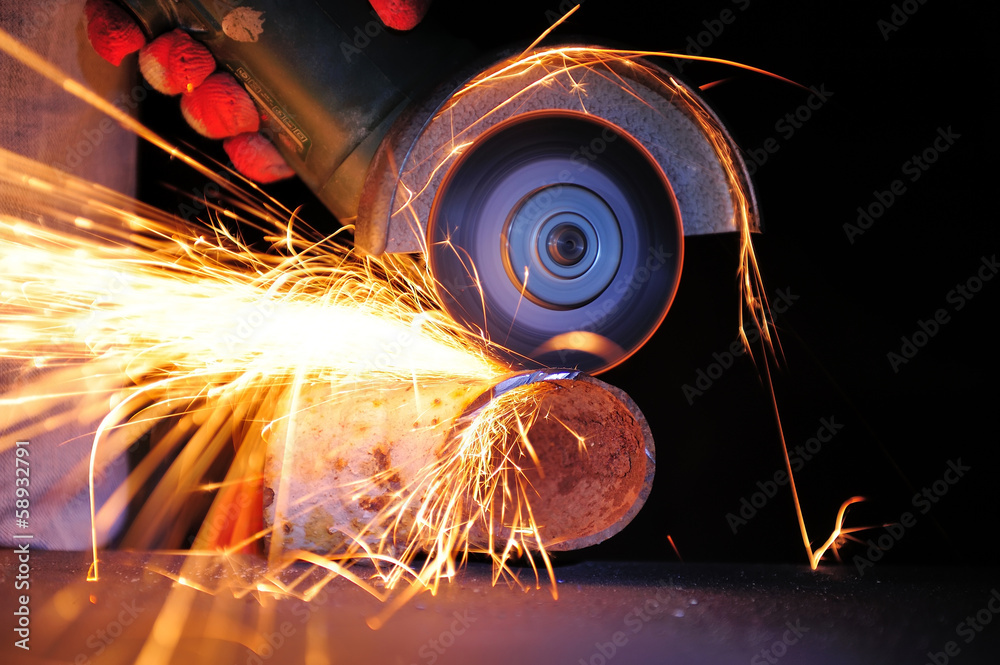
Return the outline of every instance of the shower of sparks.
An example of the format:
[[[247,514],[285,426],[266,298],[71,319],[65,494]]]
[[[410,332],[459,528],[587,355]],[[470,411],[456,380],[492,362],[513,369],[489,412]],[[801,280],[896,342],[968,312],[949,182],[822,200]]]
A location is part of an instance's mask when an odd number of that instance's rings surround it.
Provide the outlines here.
[[[5,152],[0,154],[0,193],[20,210],[0,217],[0,298],[3,304],[0,353],[45,370],[43,383],[3,396],[0,405],[21,412],[17,438],[27,438],[32,427],[47,426],[54,401],[77,398],[110,411],[96,434],[95,452],[107,445],[114,452],[167,416],[180,416],[179,428],[198,426],[197,441],[185,445],[191,464],[209,450],[219,450],[234,434],[228,421],[256,423],[272,405],[267,392],[298,382],[327,382],[347,390],[359,382],[407,382],[500,376],[510,370],[492,361],[453,324],[431,307],[429,284],[419,266],[404,261],[361,259],[331,238],[309,239],[271,217],[279,234],[268,237],[271,251],[259,252],[245,245],[218,220],[211,228],[188,227],[162,213],[122,199],[98,187]],[[94,529],[115,519],[115,510],[106,509]],[[111,504],[122,508],[130,496],[113,496]],[[136,470],[141,474],[156,466],[151,460]],[[260,434],[251,424],[243,439]]]
[[[490,403],[459,430],[442,459],[420,471],[411,492],[395,495],[371,524],[339,550],[329,552],[279,551],[261,575],[226,575],[220,588],[218,571],[240,568],[235,555],[257,551],[268,534],[261,521],[261,482],[267,428],[279,417],[280,395],[304,383],[324,383],[345,402],[361,387],[469,379],[488,383],[511,370],[488,357],[484,345],[439,312],[425,267],[410,257],[377,259],[357,257],[338,237],[320,237],[274,201],[258,201],[237,190],[211,208],[210,224],[201,227],[9,152],[0,152],[0,196],[6,205],[0,223],[0,353],[42,373],[0,397],[0,407],[17,415],[17,424],[6,440],[29,439],[63,421],[100,419],[88,465],[65,478],[67,483],[90,482],[94,549],[91,579],[99,579],[97,544],[147,489],[121,545],[141,549],[179,548],[193,526],[199,531],[176,582],[183,587],[215,592],[292,594],[307,599],[338,577],[351,580],[383,602],[400,589],[370,625],[379,626],[412,594],[437,588],[470,553],[483,553],[494,561],[496,575],[522,584],[509,561],[534,552],[553,578],[522,470],[533,463],[527,436],[543,386],[515,390]],[[166,662],[177,643],[176,626],[184,624],[186,596],[172,594],[144,648],[144,660]],[[143,434],[151,433],[151,449],[105,503],[97,505],[93,488],[108,466]],[[320,578],[290,583],[282,578],[297,562],[308,562]],[[264,231],[265,251],[250,247],[229,227]],[[400,548],[386,538],[410,512],[417,515]],[[362,572],[353,572],[358,560],[373,564]]]
[[[390,506],[383,513],[393,513],[391,533],[402,526],[400,518],[409,510],[416,514],[404,540],[405,549],[398,559],[408,562],[422,552],[428,555],[424,567],[413,576],[421,583],[408,585],[379,615],[368,620],[369,627],[378,628],[400,607],[423,588],[436,591],[440,581],[454,577],[457,566],[473,553],[484,554],[493,560],[494,584],[503,576],[518,583],[518,573],[509,566],[510,560],[535,551],[547,572],[553,598],[558,597],[555,575],[530,503],[533,491],[524,472],[529,467],[542,472],[527,433],[539,413],[539,399],[552,386],[535,384],[505,393],[487,402],[448,444],[448,451],[434,466],[421,470],[415,482],[424,497],[420,505],[410,505],[417,493],[412,491],[407,500]],[[400,566],[392,566],[383,581],[391,589],[404,571]],[[534,557],[527,558],[534,571],[535,587],[541,584]]]
[[[485,345],[440,313],[426,268],[412,257],[361,258],[335,236],[321,238],[277,202],[250,196],[99,98],[2,33],[0,47],[213,180],[228,192],[222,203],[209,203],[209,222],[201,227],[9,152],[0,152],[0,197],[5,203],[0,227],[0,354],[41,372],[0,397],[0,407],[18,416],[6,440],[27,439],[62,423],[99,421],[89,463],[64,479],[75,486],[90,479],[94,551],[90,579],[99,579],[97,544],[147,487],[148,492],[121,545],[142,549],[180,546],[193,525],[201,525],[177,584],[201,589],[240,552],[256,551],[267,532],[261,524],[261,488],[265,433],[276,418],[281,394],[306,383],[324,383],[346,401],[359,386],[411,384],[468,379],[487,383],[511,370],[488,357]],[[521,472],[540,387],[512,391],[489,404],[457,434],[443,460],[417,474],[423,500],[401,553],[365,531],[339,552],[285,552],[238,594],[253,590],[309,597],[336,577],[350,579],[383,601],[404,581],[403,599],[455,575],[456,559],[481,550],[493,559],[497,573],[520,583],[508,560],[535,551],[552,573]],[[150,432],[151,448],[122,485],[99,507],[93,494],[96,482],[136,439]],[[172,596],[145,646],[151,660],[169,660],[184,601]],[[298,560],[329,573],[305,591],[278,578]],[[416,494],[400,495],[379,516],[400,519]],[[247,245],[233,228],[251,228],[264,232],[264,252]],[[375,565],[360,575],[350,569],[359,559]],[[418,554],[426,554],[422,567],[410,566]]]
[[[7,440],[13,441],[60,422],[103,415],[86,472],[92,481],[138,437],[159,427],[152,450],[133,472],[132,480],[93,513],[95,551],[92,577],[97,578],[97,537],[121,516],[140,488],[165,471],[124,542],[138,548],[179,541],[187,525],[209,510],[195,544],[227,559],[251,548],[267,534],[260,524],[261,434],[276,417],[277,392],[305,382],[328,382],[348,395],[356,383],[498,378],[510,370],[489,358],[482,343],[440,314],[432,281],[421,264],[409,258],[375,260],[354,255],[339,238],[318,236],[275,201],[261,201],[230,187],[226,203],[210,205],[211,217],[203,228],[4,151],[0,156],[0,197],[20,204],[18,211],[0,216],[0,354],[40,369],[42,378],[0,397],[0,407],[18,410],[20,420]],[[453,440],[451,454],[419,477],[433,499],[417,508],[421,518],[402,552],[381,551],[359,540],[344,553],[293,553],[237,592],[286,593],[309,599],[334,577],[351,579],[380,599],[403,580],[411,582],[389,607],[454,575],[456,563],[477,549],[474,536],[485,537],[498,576],[515,577],[507,562],[525,552],[536,552],[556,587],[521,472],[532,460],[528,429],[537,412],[535,391],[517,391],[490,405]],[[755,224],[741,163],[717,122],[680,86],[672,86],[713,145],[732,185],[734,228],[740,232],[740,332],[749,350],[744,324],[759,328],[765,348],[764,375],[780,355],[750,237]],[[660,81],[663,74],[640,59],[653,56],[680,57],[726,64],[774,76],[740,63],[660,52],[572,48],[523,54],[489,76],[506,77],[539,65],[552,70],[536,84],[545,86],[555,75],[598,70],[607,63],[640,70]],[[103,101],[0,31],[0,48],[215,181],[212,171]],[[151,653],[175,645],[184,601],[171,597],[145,647]],[[792,482],[802,536],[812,567],[844,534],[845,502],[828,542],[813,551]],[[319,582],[282,578],[296,559],[328,572]],[[200,589],[205,557],[193,551],[179,585]],[[260,250],[245,244],[234,227],[263,229],[270,247]],[[433,170],[432,178],[469,143],[458,133]],[[375,580],[350,568],[356,558],[374,562]],[[587,88],[579,83],[571,91],[586,113]],[[472,124],[519,100],[512,98],[484,111]],[[211,470],[220,458],[229,464],[221,481]],[[428,554],[421,568],[410,565],[421,551]],[[397,503],[385,514],[398,517],[406,506]],[[492,81],[487,77],[474,80],[464,92]],[[191,496],[207,498],[192,508]],[[414,341],[400,347],[401,336]]]
[[[495,563],[495,575],[522,585],[511,559],[534,553],[554,580],[538,525],[531,512],[531,491],[522,471],[537,462],[527,436],[545,386],[528,386],[494,399],[459,426],[445,453],[419,472],[410,491],[396,494],[363,531],[339,550],[321,554],[296,550],[280,551],[267,570],[245,579],[237,554],[258,551],[267,531],[261,524],[261,481],[267,429],[279,417],[280,394],[302,383],[324,383],[344,402],[358,389],[472,379],[486,385],[511,371],[488,358],[483,346],[434,310],[426,275],[415,262],[358,258],[333,238],[312,239],[270,216],[277,229],[267,252],[256,251],[225,229],[224,219],[249,223],[250,218],[218,216],[211,227],[198,229],[138,203],[7,152],[0,152],[0,194],[7,210],[0,218],[0,354],[31,368],[37,377],[0,397],[0,409],[17,414],[17,424],[5,440],[29,439],[51,429],[56,419],[81,422],[103,414],[88,467],[68,477],[66,482],[94,482],[140,435],[155,430],[150,451],[103,505],[93,504],[94,580],[98,579],[98,538],[119,520],[144,487],[150,489],[122,544],[140,549],[179,547],[193,525],[199,531],[176,582],[201,591],[290,595],[308,599],[336,578],[351,580],[387,605],[369,624],[377,628],[415,593],[435,589],[472,553],[486,554]],[[144,662],[168,662],[190,598],[172,593],[144,649]],[[313,572],[290,583],[282,578],[304,561]],[[389,535],[398,529],[405,535],[401,549]],[[401,525],[406,515],[416,515],[410,526]],[[225,463],[223,478],[212,468]],[[359,560],[372,564],[356,573]]]
[[[586,88],[582,79],[618,86],[641,104],[653,108],[635,82],[641,79],[677,107],[683,109],[708,141],[729,185],[733,215],[728,228],[738,232],[740,240],[737,274],[741,295],[738,314],[739,335],[769,390],[791,486],[794,506],[808,561],[814,570],[842,532],[847,508],[863,498],[855,496],[844,503],[837,515],[832,536],[815,550],[808,535],[786,446],[777,400],[771,384],[773,371],[779,366],[783,357],[779,338],[772,322],[765,288],[755,252],[752,235],[758,228],[751,192],[742,161],[721,125],[688,88],[663,71],[645,62],[650,57],[680,58],[735,67],[776,79],[803,89],[802,85],[762,69],[723,59],[666,52],[606,49],[572,46],[528,51],[479,75],[451,98],[442,113],[450,113],[454,129],[451,139],[434,150],[433,168],[429,171],[419,166],[412,170],[415,181],[408,183],[404,175],[404,190],[408,195],[400,211],[413,217],[420,208],[413,204],[426,192],[431,192],[445,165],[458,156],[481,133],[529,101],[531,96],[561,85],[565,99],[577,100],[567,108],[588,114]],[[478,92],[482,94],[474,103],[493,98],[492,88],[503,90],[514,87],[516,92],[473,114],[463,108],[464,98]],[[754,351],[746,333],[749,326],[759,331],[761,348]],[[418,217],[407,220],[411,226],[419,229],[422,221]],[[473,118],[460,125],[457,118]]]

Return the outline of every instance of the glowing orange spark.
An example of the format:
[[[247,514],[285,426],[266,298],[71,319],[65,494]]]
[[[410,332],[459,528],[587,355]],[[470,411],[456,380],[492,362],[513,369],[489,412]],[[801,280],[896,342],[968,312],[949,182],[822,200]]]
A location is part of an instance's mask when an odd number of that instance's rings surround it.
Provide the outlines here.
[[[667,534],[667,539],[679,561],[683,562],[683,558],[682,558],[676,545],[671,535]]]

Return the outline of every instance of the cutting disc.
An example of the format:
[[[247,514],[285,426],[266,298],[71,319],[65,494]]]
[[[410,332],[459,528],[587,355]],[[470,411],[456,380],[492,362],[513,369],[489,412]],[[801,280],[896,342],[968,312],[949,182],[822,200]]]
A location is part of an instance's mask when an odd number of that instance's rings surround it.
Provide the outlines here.
[[[428,225],[428,256],[442,302],[451,316],[505,350],[508,360],[523,365],[574,367],[591,372],[602,371],[623,361],[644,343],[663,320],[677,288],[682,264],[683,231],[674,194],[659,165],[637,141],[610,122],[579,112],[560,110],[522,114],[492,128],[452,164],[437,194]]]
[[[460,77],[402,115],[379,148],[369,171],[359,210],[356,239],[360,249],[371,254],[412,252],[425,255],[443,307],[459,323],[504,349],[505,359],[522,366],[570,366],[595,374],[624,361],[652,336],[672,302],[682,262],[683,236],[757,229],[756,204],[750,178],[736,146],[718,118],[693,90],[665,71],[634,55],[589,46],[565,46],[499,57],[493,65],[467,79]]]

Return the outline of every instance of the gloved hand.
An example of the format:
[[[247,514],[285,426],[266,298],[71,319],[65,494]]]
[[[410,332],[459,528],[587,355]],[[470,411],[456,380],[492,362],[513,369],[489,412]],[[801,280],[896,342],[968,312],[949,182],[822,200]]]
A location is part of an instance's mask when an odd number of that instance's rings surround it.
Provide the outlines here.
[[[108,62],[118,66],[127,55],[139,50],[139,64],[141,73],[153,88],[166,95],[181,95],[181,112],[190,126],[205,137],[223,139],[223,147],[236,169],[247,178],[260,183],[269,183],[295,175],[274,145],[259,133],[260,113],[247,92],[230,74],[216,70],[215,60],[206,47],[179,28],[157,37],[147,45],[144,34],[127,10],[112,0],[87,0],[85,7],[88,37],[95,51]],[[422,19],[432,0],[370,0],[370,4],[387,27],[399,30],[412,30]]]

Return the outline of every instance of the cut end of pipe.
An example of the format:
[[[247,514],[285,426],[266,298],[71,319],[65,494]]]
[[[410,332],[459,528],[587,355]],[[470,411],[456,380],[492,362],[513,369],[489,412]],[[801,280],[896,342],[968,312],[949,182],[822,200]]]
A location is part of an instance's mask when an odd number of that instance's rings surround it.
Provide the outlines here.
[[[645,419],[633,401],[622,391],[589,376],[580,374],[575,379],[545,380],[553,387],[542,395],[537,419],[526,433],[539,463],[525,465],[520,472],[530,484],[529,498],[533,515],[546,550],[574,550],[600,543],[622,530],[639,511],[649,494],[655,469],[655,455],[652,436]]]

